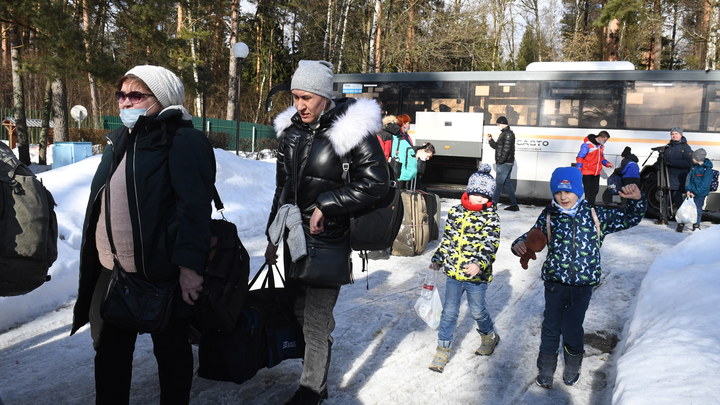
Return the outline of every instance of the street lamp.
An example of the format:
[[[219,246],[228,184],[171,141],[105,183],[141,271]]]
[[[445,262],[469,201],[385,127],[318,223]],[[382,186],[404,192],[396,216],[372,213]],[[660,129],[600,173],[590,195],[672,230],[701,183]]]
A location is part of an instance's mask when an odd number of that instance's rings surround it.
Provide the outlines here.
[[[236,148],[236,155],[239,155],[240,122],[240,95],[241,85],[242,67],[242,63],[249,53],[249,48],[244,42],[236,42],[233,47],[233,53],[236,59],[237,57],[238,68],[236,69],[237,73],[237,81],[236,104],[236,140],[235,144]]]

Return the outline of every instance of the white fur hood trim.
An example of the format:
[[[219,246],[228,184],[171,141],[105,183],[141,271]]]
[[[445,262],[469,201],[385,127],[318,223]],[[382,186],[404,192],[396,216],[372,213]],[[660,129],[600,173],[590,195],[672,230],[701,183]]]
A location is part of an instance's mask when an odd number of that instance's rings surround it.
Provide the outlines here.
[[[373,100],[365,99],[361,98],[347,108],[344,113],[335,118],[327,132],[327,135],[333,146],[334,151],[340,156],[347,154],[351,149],[357,145],[369,134],[375,134],[382,129],[381,114],[380,106]],[[292,118],[297,112],[296,107],[291,107],[278,115],[274,121],[274,127],[278,137],[282,135],[283,131],[292,125]]]

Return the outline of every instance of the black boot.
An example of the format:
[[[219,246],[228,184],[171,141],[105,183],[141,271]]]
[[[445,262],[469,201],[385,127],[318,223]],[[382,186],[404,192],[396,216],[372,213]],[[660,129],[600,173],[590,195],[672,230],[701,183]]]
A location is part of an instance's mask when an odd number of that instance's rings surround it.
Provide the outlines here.
[[[682,232],[684,228],[684,223],[678,223],[676,228],[676,232]]]
[[[544,388],[548,389],[552,387],[554,373],[556,369],[557,365],[557,353],[549,354],[539,353],[537,360],[537,366],[539,370],[538,375],[536,378],[536,384]]]
[[[697,230],[700,230],[700,225],[698,224],[693,224],[692,230],[693,232]]]
[[[565,366],[563,376],[563,380],[566,385],[570,386],[575,384],[579,379],[581,366],[583,358],[583,352],[577,354],[573,354],[568,351],[567,347],[564,347],[564,358]]]

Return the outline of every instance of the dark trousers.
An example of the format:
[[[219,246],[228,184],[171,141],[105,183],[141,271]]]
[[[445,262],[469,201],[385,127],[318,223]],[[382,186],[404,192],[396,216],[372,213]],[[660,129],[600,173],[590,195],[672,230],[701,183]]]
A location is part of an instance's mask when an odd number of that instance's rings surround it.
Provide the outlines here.
[[[113,404],[129,404],[133,355],[138,332],[101,321],[98,313],[99,303],[109,281],[110,270],[103,270],[94,293],[90,316],[92,333],[96,352],[95,365],[96,403],[100,405]],[[164,405],[188,404],[193,374],[193,356],[189,339],[189,318],[179,318],[173,319],[163,332],[151,334],[153,345],[153,351],[157,361],[160,387],[160,403]]]
[[[584,330],[582,326],[592,293],[592,286],[572,286],[545,281],[545,307],[541,333],[540,353],[547,354],[555,354],[558,350],[561,336],[564,344],[571,353],[582,353],[584,349]]]
[[[600,176],[587,175],[583,175],[582,178],[583,186],[584,190],[585,198],[591,205],[595,205],[595,200],[597,195],[599,191],[599,184]]]

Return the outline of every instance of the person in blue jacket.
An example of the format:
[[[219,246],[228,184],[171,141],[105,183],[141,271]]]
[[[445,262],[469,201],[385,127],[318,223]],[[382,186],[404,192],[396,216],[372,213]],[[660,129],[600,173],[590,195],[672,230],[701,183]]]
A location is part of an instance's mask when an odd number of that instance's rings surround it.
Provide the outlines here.
[[[685,185],[687,196],[693,198],[695,204],[697,208],[697,218],[696,222],[693,226],[692,231],[699,230],[703,212],[703,208],[706,198],[710,192],[710,184],[713,178],[713,164],[707,157],[705,149],[700,148],[693,152],[693,164],[687,177]],[[681,233],[685,224],[679,223],[676,230]]]
[[[411,180],[415,179],[418,173],[418,160],[423,161],[429,160],[435,154],[435,147],[430,143],[426,143],[418,147],[414,147],[406,140],[400,137],[394,136],[391,151],[391,158],[396,157],[399,161],[401,165],[401,170],[398,178],[399,188],[407,189]]]
[[[562,337],[565,368],[562,379],[567,386],[578,382],[584,350],[584,336],[583,323],[594,286],[601,282],[601,267],[600,248],[606,235],[627,229],[639,224],[647,209],[647,201],[636,184],[630,184],[621,188],[620,196],[630,201],[625,207],[594,207],[584,198],[583,179],[580,170],[574,167],[559,167],[553,173],[550,180],[550,187],[554,200],[541,213],[533,227],[540,230],[547,238],[548,253],[542,269],[545,291],[545,306],[541,332],[541,340],[537,364],[539,372],[535,383],[544,388],[551,388],[557,364],[558,351]],[[514,255],[521,256],[528,250],[525,244],[528,232],[514,240],[511,248]]]

